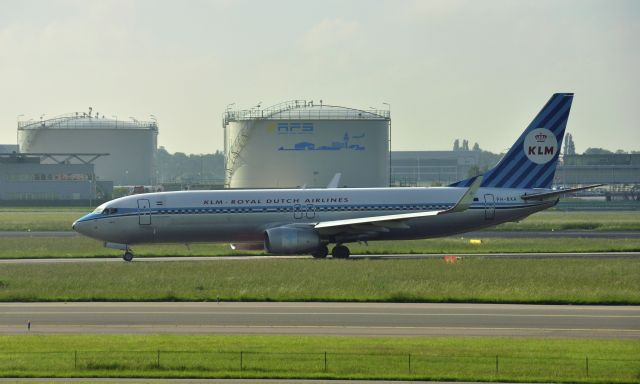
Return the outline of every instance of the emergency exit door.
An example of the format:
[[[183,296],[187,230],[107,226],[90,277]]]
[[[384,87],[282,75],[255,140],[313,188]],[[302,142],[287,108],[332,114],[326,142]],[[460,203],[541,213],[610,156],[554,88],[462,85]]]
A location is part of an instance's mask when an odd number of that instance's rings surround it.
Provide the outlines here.
[[[151,216],[150,201],[147,199],[137,199],[138,207],[139,225],[150,225],[151,223]]]
[[[485,220],[493,220],[495,217],[495,198],[493,194],[485,194],[484,196],[485,208]]]

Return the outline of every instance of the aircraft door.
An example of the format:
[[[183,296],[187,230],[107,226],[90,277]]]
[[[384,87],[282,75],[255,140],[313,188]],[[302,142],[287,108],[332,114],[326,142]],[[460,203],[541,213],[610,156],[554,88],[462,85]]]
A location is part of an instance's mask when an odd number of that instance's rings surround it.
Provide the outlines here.
[[[485,220],[493,220],[495,217],[495,198],[493,194],[486,194],[484,195],[485,207]]]
[[[306,206],[306,215],[305,215],[307,219],[313,219],[315,216],[315,209],[314,205],[310,204]]]
[[[151,225],[151,214],[150,201],[147,199],[139,199],[137,200],[138,206],[139,225]]]

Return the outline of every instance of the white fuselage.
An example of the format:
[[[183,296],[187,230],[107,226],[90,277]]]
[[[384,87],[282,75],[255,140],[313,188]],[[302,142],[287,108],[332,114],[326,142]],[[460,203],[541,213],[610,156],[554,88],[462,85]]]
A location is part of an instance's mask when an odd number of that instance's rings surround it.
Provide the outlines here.
[[[83,217],[74,223],[74,229],[82,234],[108,242],[124,244],[190,242],[210,242],[255,243],[263,241],[265,230],[279,226],[311,225],[315,223],[337,220],[448,209],[455,205],[467,189],[454,187],[432,188],[305,189],[273,190],[234,190],[163,192],[128,196],[105,203],[94,212]],[[441,215],[436,218],[418,218],[407,220],[404,224],[385,228],[379,231],[367,231],[357,236],[345,236],[338,233],[322,233],[323,240],[337,243],[366,240],[411,239],[440,237],[479,229],[521,219],[531,214],[555,205],[556,201],[523,201],[520,196],[533,190],[501,188],[479,188],[470,208],[462,212]]]

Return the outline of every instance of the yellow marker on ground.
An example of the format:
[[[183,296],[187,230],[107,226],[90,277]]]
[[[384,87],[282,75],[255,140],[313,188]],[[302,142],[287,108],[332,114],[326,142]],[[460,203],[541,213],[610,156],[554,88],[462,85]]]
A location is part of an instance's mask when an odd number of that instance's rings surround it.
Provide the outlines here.
[[[482,240],[480,239],[470,239],[470,244],[478,245],[482,244]]]

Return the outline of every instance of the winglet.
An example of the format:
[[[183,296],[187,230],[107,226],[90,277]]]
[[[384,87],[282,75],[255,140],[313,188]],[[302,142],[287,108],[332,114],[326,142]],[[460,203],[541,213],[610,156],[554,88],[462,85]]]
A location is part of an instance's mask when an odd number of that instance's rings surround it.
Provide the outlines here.
[[[470,207],[473,202],[473,199],[482,182],[483,176],[479,175],[473,180],[471,184],[467,190],[454,207],[442,212],[443,213],[453,213],[466,211]]]
[[[326,188],[329,189],[339,188],[338,187],[341,177],[341,173],[336,173],[333,177],[329,183]]]

